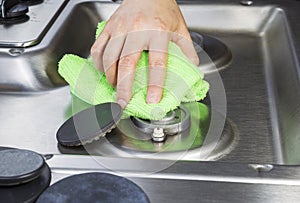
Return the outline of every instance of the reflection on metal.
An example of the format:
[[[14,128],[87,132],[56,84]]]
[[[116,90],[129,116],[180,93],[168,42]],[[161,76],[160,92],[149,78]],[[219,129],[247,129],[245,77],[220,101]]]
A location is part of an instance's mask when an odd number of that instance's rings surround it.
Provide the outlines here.
[[[254,1],[250,0],[241,0],[240,3],[240,4],[245,6],[249,6],[253,5]]]
[[[274,166],[270,164],[249,164],[249,167],[253,169],[258,172],[268,172],[272,170]]]
[[[12,56],[18,56],[24,53],[25,49],[23,48],[13,48],[9,49],[8,53]]]

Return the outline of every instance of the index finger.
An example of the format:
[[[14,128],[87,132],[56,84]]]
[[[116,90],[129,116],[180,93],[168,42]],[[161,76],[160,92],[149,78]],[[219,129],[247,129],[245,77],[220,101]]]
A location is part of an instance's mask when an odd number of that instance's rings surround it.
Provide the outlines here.
[[[136,66],[141,55],[141,51],[138,51],[140,52],[130,54],[122,57],[120,58],[118,66],[117,87],[117,101],[121,106],[124,109],[129,102],[131,98],[132,94],[132,88],[134,80],[134,78],[136,70]]]
[[[105,27],[104,29],[100,35],[98,37],[92,46],[90,51],[94,62],[95,67],[101,72],[104,72],[103,61],[103,54],[108,41],[109,41],[110,37],[110,35],[106,31]]]

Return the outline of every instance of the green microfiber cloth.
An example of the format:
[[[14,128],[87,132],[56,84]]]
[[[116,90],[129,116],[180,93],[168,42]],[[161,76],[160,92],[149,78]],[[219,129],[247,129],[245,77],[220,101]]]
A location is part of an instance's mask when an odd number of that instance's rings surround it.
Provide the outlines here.
[[[145,119],[158,120],[162,119],[166,114],[168,112],[177,108],[181,102],[189,102],[201,100],[205,98],[209,88],[209,84],[203,80],[204,75],[195,65],[190,62],[188,58],[184,55],[179,47],[171,41],[168,48],[167,71],[162,99],[159,104],[147,104],[146,99],[148,76],[148,51],[143,51],[136,68],[136,73],[133,85],[132,94],[132,98],[123,113],[123,117],[134,116]],[[99,72],[95,67],[91,58],[86,59],[72,54],[66,54],[59,62],[58,73],[70,84],[71,93],[85,102],[94,105],[107,102],[116,102],[116,90],[108,83],[104,74]],[[96,33],[96,39],[103,29],[106,23],[104,20],[103,22],[99,23]]]

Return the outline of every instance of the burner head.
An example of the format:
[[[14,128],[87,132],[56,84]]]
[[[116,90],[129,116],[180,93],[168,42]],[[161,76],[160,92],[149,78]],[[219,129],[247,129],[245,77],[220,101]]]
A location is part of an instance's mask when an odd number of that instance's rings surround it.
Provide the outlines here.
[[[187,103],[183,104],[177,109],[171,112],[169,112],[165,118],[159,121],[151,121],[133,117],[121,120],[116,128],[106,138],[111,144],[120,149],[125,150],[129,150],[133,152],[159,152],[164,151],[169,152],[182,151],[194,148],[197,148],[202,145],[203,139],[209,125],[209,110],[204,104],[196,103]]]
[[[161,120],[157,121],[146,120],[134,117],[130,117],[132,121],[135,125],[141,132],[149,134],[153,133],[156,128],[161,129],[163,129],[164,133],[168,134],[169,135],[174,135],[186,130],[190,127],[190,115],[189,111],[185,108],[184,107],[180,107],[170,112]]]

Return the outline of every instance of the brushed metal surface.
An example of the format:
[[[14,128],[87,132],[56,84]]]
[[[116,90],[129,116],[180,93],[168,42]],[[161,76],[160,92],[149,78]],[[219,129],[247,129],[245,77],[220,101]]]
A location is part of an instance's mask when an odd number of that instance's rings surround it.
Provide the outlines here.
[[[258,172],[254,170],[248,164],[216,162],[176,162],[170,166],[168,161],[164,160],[152,160],[102,157],[57,155],[48,161],[52,171],[52,184],[61,179],[76,174],[90,172],[105,172],[123,176],[130,179],[141,187],[147,193],[152,203],[161,202],[285,202],[298,202],[300,189],[300,168],[287,166],[273,165],[272,171],[264,172]],[[153,169],[158,166],[164,166],[164,170],[153,173]]]
[[[234,56],[231,65],[220,72],[226,93],[227,105],[227,118],[231,120],[237,128],[239,135],[238,143],[231,153],[221,158],[225,161],[298,164],[300,163],[297,146],[299,126],[299,105],[300,101],[299,80],[297,73],[299,68],[288,23],[283,9],[272,6],[260,6],[244,7],[240,5],[213,5],[202,2],[198,4],[182,4],[181,8],[188,25],[191,30],[206,34],[217,38],[227,45]],[[72,53],[84,56],[88,56],[90,46],[94,39],[94,30],[98,21],[107,19],[118,6],[119,4],[107,2],[79,1],[74,0],[69,2],[39,45],[24,49],[20,55],[16,56],[7,55],[8,49],[1,48],[0,84],[1,94],[0,122],[3,127],[1,131],[1,145],[28,148],[43,153],[61,153],[56,144],[55,133],[58,128],[76,109],[71,109],[74,107],[70,98],[68,87],[59,87],[66,85],[57,72],[57,62],[64,53]],[[213,84],[215,73],[206,75],[206,79]],[[23,91],[10,91],[20,87]],[[8,72],[6,65],[13,64]],[[280,49],[277,43],[271,43],[275,40],[280,42]],[[206,19],[200,21],[195,19]]]
[[[226,118],[231,120],[237,128],[239,138],[233,150],[215,162],[169,160],[117,157],[121,154],[108,153],[103,156],[89,156],[85,148],[63,148],[57,145],[55,134],[60,125],[74,113],[80,110],[75,106],[69,93],[69,89],[57,73],[57,63],[64,53],[74,53],[85,57],[89,55],[89,49],[94,39],[95,27],[98,21],[107,19],[119,5],[112,2],[98,1],[70,0],[64,9],[38,45],[22,49],[14,49],[0,48],[0,145],[29,149],[45,154],[55,154],[47,161],[52,169],[53,182],[72,174],[94,171],[110,172],[129,177],[145,190],[152,202],[235,202],[298,202],[300,187],[299,125],[300,121],[300,70],[298,60],[300,56],[300,20],[298,12],[300,2],[295,0],[277,1],[256,1],[250,6],[241,6],[239,1],[225,0],[221,2],[215,1],[180,1],[180,6],[190,30],[217,38],[227,45],[233,56],[230,66],[219,72],[226,91],[227,109]],[[272,164],[271,170],[259,171],[262,166],[254,164]],[[206,78],[210,83],[215,80],[216,74],[206,74]]]
[[[0,25],[0,47],[26,47],[35,45],[39,43],[52,24],[56,17],[60,11],[63,7],[67,0],[45,0],[42,4],[30,6],[28,15],[30,18],[27,22],[7,25],[6,24]]]

